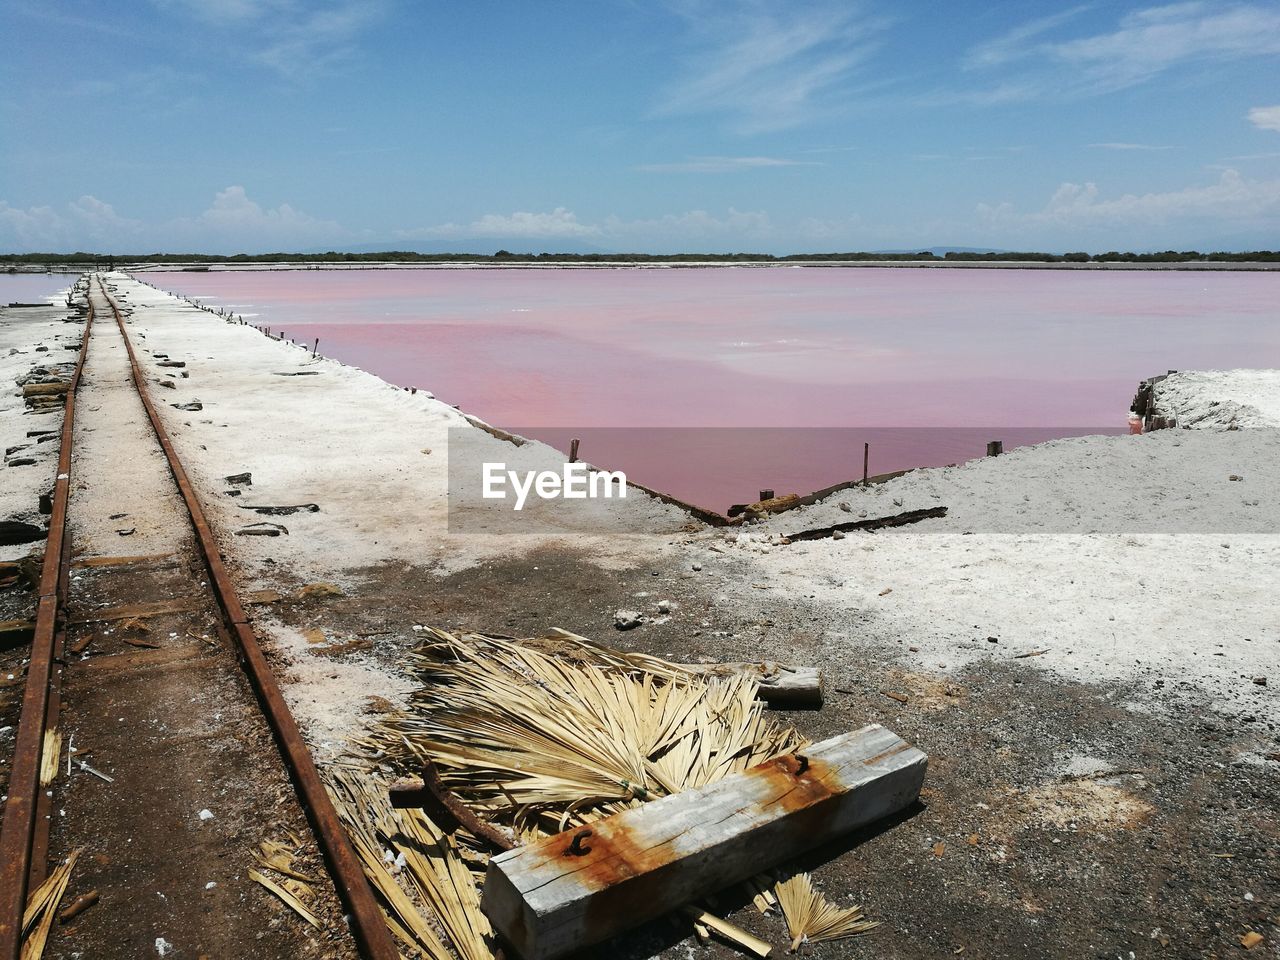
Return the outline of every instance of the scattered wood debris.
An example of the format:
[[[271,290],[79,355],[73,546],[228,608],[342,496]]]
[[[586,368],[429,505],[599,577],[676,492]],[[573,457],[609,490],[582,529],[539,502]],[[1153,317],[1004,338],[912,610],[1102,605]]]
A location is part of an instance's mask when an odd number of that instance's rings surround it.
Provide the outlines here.
[[[22,960],[39,960],[43,955],[49,932],[80,852],[74,850],[62,864],[58,865],[28,898],[22,921]]]

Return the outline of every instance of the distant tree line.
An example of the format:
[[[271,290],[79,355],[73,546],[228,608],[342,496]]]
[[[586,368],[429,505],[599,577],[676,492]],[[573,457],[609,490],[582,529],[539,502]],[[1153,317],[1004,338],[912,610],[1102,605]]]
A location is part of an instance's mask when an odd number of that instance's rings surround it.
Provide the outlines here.
[[[606,253],[520,253],[500,250],[493,254],[449,253],[419,253],[408,251],[365,253],[331,252],[315,254],[283,253],[219,255],[192,253],[104,254],[87,252],[0,254],[0,263],[13,269],[19,266],[136,263],[173,264],[310,263],[446,263],[469,262],[521,263],[688,263],[692,262],[757,263],[870,261],[875,262],[920,261],[950,261],[1092,263],[1280,262],[1279,251],[1216,252],[1172,251],[1141,253],[1111,251],[1103,253],[1070,252],[1061,254],[1038,252],[947,252],[942,258],[927,250],[916,253],[838,252],[778,256],[758,253],[682,254]]]

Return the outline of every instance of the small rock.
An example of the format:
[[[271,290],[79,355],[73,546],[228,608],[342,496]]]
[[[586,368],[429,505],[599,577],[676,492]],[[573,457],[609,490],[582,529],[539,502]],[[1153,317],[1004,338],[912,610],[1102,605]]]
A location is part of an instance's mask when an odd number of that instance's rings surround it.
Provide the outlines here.
[[[838,508],[844,512],[852,512],[852,507],[846,502],[838,502]]]
[[[1255,676],[1252,682],[1257,685],[1262,686],[1267,686],[1267,676]]]
[[[994,636],[989,636],[986,638],[989,643],[999,643],[998,638]]]
[[[660,600],[657,604],[657,608],[659,612],[665,614],[670,612],[670,601],[666,600]]]
[[[620,630],[627,630],[632,629],[640,625],[643,621],[643,616],[639,611],[629,610],[619,610],[615,612],[615,627]]]
[[[214,815],[208,808],[200,810],[198,816],[201,821],[206,821],[214,818]]]
[[[1242,476],[1233,474],[1228,477],[1229,481],[1242,481]]]
[[[832,539],[838,540],[842,540],[846,538],[846,534],[839,530],[834,530],[832,534]]]
[[[696,572],[704,569],[700,563],[693,563],[691,566],[692,570]]]
[[[909,646],[909,651],[914,653],[919,652],[919,650],[918,646]]]

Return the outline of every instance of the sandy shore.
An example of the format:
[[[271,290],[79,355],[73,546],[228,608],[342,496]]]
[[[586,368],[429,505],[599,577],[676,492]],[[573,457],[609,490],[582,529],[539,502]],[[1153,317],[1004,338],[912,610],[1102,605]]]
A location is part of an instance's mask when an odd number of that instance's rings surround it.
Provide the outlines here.
[[[808,861],[830,896],[855,898],[886,924],[872,938],[815,950],[815,957],[1011,956],[1195,956],[1238,949],[1237,932],[1279,912],[1276,853],[1280,839],[1267,799],[1280,792],[1276,717],[1280,664],[1280,535],[1277,432],[1200,430],[1061,441],[953,468],[917,472],[739,529],[712,529],[649,497],[609,503],[575,529],[515,536],[450,534],[445,495],[449,427],[466,432],[464,442],[529,465],[558,464],[563,456],[537,445],[514,450],[442,403],[277,341],[117,275],[111,282],[131,310],[129,325],[165,405],[166,427],[188,465],[233,571],[288,683],[287,694],[322,760],[409,687],[397,664],[423,624],[526,635],[554,626],[680,660],[770,658],[819,664],[828,675],[828,703],[821,711],[790,718],[814,738],[881,721],[931,754],[924,807],[886,831],[868,833]],[[948,516],[894,531],[783,545],[788,532],[939,504]],[[728,957],[720,947],[693,947],[684,928],[654,924],[599,956]],[[337,584],[343,596],[295,603],[295,590],[316,580]],[[618,608],[642,610],[647,622],[624,634],[612,626]],[[262,517],[246,506],[308,504],[320,510]],[[237,536],[236,531],[265,520],[288,527],[277,537]],[[252,487],[234,487],[223,478],[248,471]]]

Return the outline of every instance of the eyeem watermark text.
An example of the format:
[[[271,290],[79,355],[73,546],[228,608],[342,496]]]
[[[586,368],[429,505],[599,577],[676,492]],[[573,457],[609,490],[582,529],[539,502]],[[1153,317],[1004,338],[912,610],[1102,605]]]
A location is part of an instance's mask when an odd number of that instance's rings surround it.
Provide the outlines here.
[[[514,510],[521,512],[531,492],[542,500],[611,498],[615,495],[623,500],[626,496],[627,483],[624,471],[600,471],[591,469],[585,462],[572,462],[563,464],[560,470],[520,471],[507,469],[506,462],[484,462],[481,471],[483,498],[505,500],[514,493]]]

